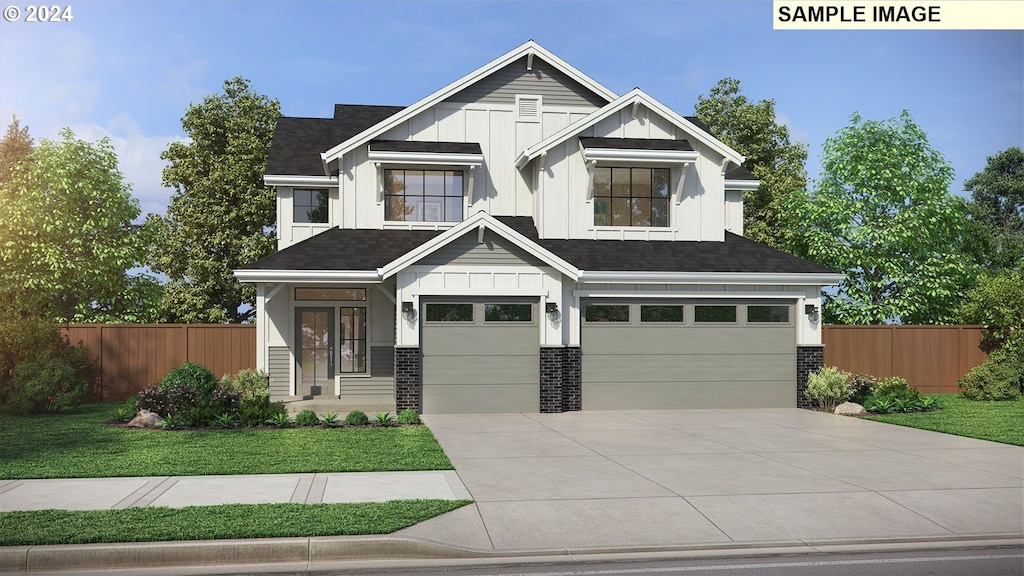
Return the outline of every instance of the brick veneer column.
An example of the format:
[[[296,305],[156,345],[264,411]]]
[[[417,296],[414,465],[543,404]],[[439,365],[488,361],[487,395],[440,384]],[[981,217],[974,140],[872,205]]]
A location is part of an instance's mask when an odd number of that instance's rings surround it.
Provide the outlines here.
[[[811,408],[812,404],[805,396],[808,380],[808,374],[821,368],[823,364],[823,345],[811,345],[809,346],[798,346],[796,356],[797,380],[796,384],[797,400],[796,398],[797,407],[806,408]]]
[[[541,413],[554,413],[563,412],[563,347],[540,347],[540,391],[539,408]]]
[[[563,349],[562,370],[562,411],[581,411],[581,384],[581,347],[567,347]]]
[[[416,347],[396,347],[394,351],[394,359],[395,367],[394,371],[396,406],[396,410],[400,412],[405,409],[413,409],[422,414],[421,358],[420,349]]]

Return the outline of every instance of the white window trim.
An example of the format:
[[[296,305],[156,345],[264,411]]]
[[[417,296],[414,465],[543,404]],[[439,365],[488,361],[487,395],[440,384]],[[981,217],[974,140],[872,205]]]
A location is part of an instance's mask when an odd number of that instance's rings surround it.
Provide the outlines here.
[[[441,164],[435,165],[385,164],[376,162],[378,198],[381,208],[384,212],[384,228],[404,228],[408,225],[408,229],[435,229],[451,227],[467,219],[467,215],[472,205],[472,192],[474,188],[474,179],[477,165]],[[428,221],[390,220],[386,219],[387,209],[385,204],[386,192],[384,188],[384,170],[449,170],[463,173],[463,189],[462,193],[463,203],[463,211],[462,220],[456,221]]]

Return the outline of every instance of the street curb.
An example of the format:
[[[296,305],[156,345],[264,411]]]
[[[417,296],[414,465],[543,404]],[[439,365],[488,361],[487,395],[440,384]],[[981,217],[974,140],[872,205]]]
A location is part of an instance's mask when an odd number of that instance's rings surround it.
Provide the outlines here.
[[[856,552],[1004,546],[1024,546],[1024,535],[1009,535],[983,535],[930,538],[838,540],[830,541],[753,542],[729,544],[598,548],[513,550],[503,551],[462,548],[424,540],[389,537],[324,537],[65,545],[0,547],[0,573],[21,573],[25,574],[74,570],[134,570],[220,566],[239,566],[266,570],[285,564],[296,566],[378,565],[382,562],[426,561],[432,565],[447,561],[460,564],[493,563],[497,561],[540,562],[651,558],[733,556],[744,554],[768,555],[831,552]]]

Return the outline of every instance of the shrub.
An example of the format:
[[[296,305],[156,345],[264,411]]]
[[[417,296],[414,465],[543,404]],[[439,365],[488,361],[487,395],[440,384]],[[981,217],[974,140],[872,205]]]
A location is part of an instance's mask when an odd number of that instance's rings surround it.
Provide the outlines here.
[[[248,426],[259,426],[264,425],[266,421],[276,417],[277,414],[287,412],[286,408],[279,402],[272,403],[265,399],[263,400],[245,400],[240,403],[239,412],[240,419],[243,425]]]
[[[257,400],[264,399],[269,400],[270,395],[267,374],[261,370],[246,369],[241,371],[236,374],[233,381],[233,385],[239,392],[241,401]]]
[[[877,378],[868,374],[854,373],[851,376],[847,385],[848,401],[863,405],[874,392],[874,388],[877,382]]]
[[[345,425],[358,426],[368,425],[369,419],[365,413],[359,410],[352,410],[346,417],[344,421]]]
[[[11,374],[12,381],[7,387],[7,405],[12,411],[23,414],[59,411],[63,409],[77,407],[85,401],[88,390],[87,382],[78,377],[73,367],[65,359],[54,357],[49,351],[41,351],[33,358],[22,361],[15,366]]]
[[[808,383],[805,395],[809,400],[816,402],[819,407],[826,410],[834,410],[835,406],[846,400],[848,392],[847,385],[850,374],[835,367],[826,366],[808,375]]]
[[[374,420],[376,424],[383,427],[388,426],[396,419],[388,412],[377,412]]]
[[[894,402],[898,399],[907,402],[918,402],[920,393],[914,388],[903,378],[896,376],[891,376],[879,380],[875,386],[874,391],[874,395],[879,397],[886,398]]]
[[[193,426],[204,425],[226,412],[234,414],[240,409],[239,392],[232,386],[226,386],[217,382],[210,371],[201,365],[193,363],[187,363],[182,366],[171,370],[157,386],[143,390],[138,395],[138,406],[156,412],[162,416],[173,415],[182,426]]]
[[[290,426],[293,422],[286,411],[276,413],[270,418],[266,422],[266,423],[279,428],[286,428]]]
[[[17,318],[0,321],[0,406],[6,406],[11,392],[23,400],[25,396],[24,391],[14,392],[21,385],[14,383],[12,377],[14,369],[23,362],[36,361],[40,354],[47,353],[53,358],[61,360],[71,367],[77,379],[86,382],[88,393],[88,386],[94,384],[98,373],[90,358],[87,348],[83,345],[73,346],[54,324],[39,318]]]
[[[407,425],[413,425],[420,424],[421,422],[419,415],[414,409],[403,409],[398,415],[397,420],[400,424]]]
[[[892,400],[888,398],[875,396],[870,396],[865,403],[865,409],[870,412],[880,414],[888,414],[894,410],[894,405]]]
[[[297,426],[313,426],[317,425],[319,421],[316,413],[312,410],[303,410],[296,415],[294,421]]]
[[[1024,371],[1014,357],[1000,349],[991,355],[979,365],[974,367],[959,379],[957,383],[962,397],[972,400],[1014,400],[1021,397],[1021,382],[1024,378]]]
[[[174,368],[168,372],[158,385],[160,389],[184,388],[194,388],[199,396],[205,396],[212,395],[217,385],[217,380],[209,369],[197,363],[187,362],[181,366]]]

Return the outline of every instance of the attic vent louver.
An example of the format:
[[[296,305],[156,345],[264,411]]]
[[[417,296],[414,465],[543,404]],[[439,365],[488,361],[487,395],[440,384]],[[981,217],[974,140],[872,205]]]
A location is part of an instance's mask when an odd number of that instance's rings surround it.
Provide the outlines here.
[[[541,96],[535,96],[517,95],[516,99],[517,121],[524,122],[540,122]]]

